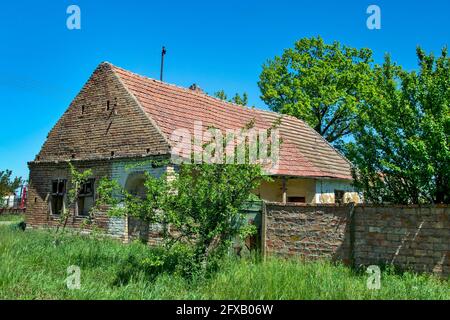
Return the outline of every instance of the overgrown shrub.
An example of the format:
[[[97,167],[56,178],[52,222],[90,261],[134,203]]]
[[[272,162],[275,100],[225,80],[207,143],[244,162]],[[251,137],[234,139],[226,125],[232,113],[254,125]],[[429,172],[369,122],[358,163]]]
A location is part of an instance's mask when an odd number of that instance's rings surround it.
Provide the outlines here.
[[[194,253],[191,247],[185,244],[178,243],[169,248],[159,247],[153,247],[149,249],[144,253],[136,254],[136,252],[130,252],[126,260],[121,263],[114,284],[117,285],[124,285],[130,282],[133,278],[135,279],[143,276],[149,281],[153,281],[159,276],[164,273],[165,274],[179,276],[186,278],[194,278],[196,268],[192,267],[195,262]]]
[[[147,174],[145,184],[146,196],[142,199],[132,195],[121,188],[117,181],[102,179],[99,188],[99,205],[108,204],[111,208],[108,213],[112,216],[130,216],[138,218],[148,223],[158,224],[162,226],[163,245],[166,251],[161,255],[150,257],[145,261],[130,260],[122,276],[124,278],[139,266],[147,270],[158,273],[161,264],[165,264],[165,270],[171,270],[185,276],[192,276],[201,273],[206,274],[217,270],[220,264],[220,260],[228,253],[233,241],[242,237],[247,237],[256,232],[256,228],[246,222],[245,217],[241,210],[243,205],[251,196],[253,191],[265,177],[259,165],[197,164],[184,164],[179,166],[177,172],[157,178]]]

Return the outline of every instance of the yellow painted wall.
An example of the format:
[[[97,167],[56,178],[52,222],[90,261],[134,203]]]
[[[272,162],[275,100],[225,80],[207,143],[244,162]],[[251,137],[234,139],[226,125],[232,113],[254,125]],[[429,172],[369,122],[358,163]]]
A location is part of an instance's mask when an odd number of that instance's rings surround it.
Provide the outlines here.
[[[305,202],[311,204],[317,203],[320,204],[331,204],[335,203],[334,194],[334,190],[341,190],[345,191],[344,202],[353,202],[360,203],[361,201],[358,193],[353,191],[350,181],[330,180],[322,180],[299,178],[286,179],[287,197],[305,197]],[[282,179],[275,179],[270,182],[263,182],[255,193],[256,193],[264,200],[272,202],[282,202]]]
[[[262,182],[259,188],[259,195],[261,199],[272,202],[282,202],[282,185],[281,181],[279,179],[269,182]]]
[[[306,203],[313,203],[315,196],[315,179],[303,179],[295,178],[293,179],[287,179],[286,188],[287,186],[287,197],[295,196],[296,197],[305,197]],[[272,202],[282,202],[282,179],[277,179],[271,182],[263,182],[259,189],[259,196],[264,200]]]
[[[310,203],[310,204],[314,202],[315,194],[315,179],[287,179],[287,197],[305,197],[305,203]]]

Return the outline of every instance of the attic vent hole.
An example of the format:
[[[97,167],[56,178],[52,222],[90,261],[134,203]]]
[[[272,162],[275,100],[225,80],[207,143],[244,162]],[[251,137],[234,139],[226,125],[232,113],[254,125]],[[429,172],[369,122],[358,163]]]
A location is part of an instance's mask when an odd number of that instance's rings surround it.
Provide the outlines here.
[[[81,109],[81,113],[84,114],[85,112],[85,106],[83,105]]]
[[[110,109],[110,102],[111,101],[107,100],[107,104],[106,109],[108,112]]]

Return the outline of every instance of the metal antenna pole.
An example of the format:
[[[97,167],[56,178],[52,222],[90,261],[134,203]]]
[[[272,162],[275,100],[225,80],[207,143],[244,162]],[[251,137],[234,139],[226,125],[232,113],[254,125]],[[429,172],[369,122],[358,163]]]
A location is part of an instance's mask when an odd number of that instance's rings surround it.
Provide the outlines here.
[[[164,46],[162,47],[161,62],[161,67],[160,76],[160,80],[163,81],[163,77],[164,65],[164,57],[166,53],[166,50]]]

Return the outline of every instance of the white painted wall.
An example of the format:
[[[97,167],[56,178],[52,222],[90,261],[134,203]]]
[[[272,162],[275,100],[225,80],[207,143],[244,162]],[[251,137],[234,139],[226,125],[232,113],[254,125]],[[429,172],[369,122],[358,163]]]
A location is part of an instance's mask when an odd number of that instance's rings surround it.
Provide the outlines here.
[[[11,196],[6,196],[1,199],[2,201],[2,206],[8,208],[12,208],[14,206],[14,202],[15,196],[13,195],[9,195]]]
[[[335,203],[334,191],[337,190],[345,191],[344,202],[355,202],[359,203],[362,199],[358,192],[356,192],[354,187],[352,186],[352,182],[347,180],[325,179],[316,179],[316,188],[315,203]]]
[[[157,178],[161,177],[168,170],[167,167],[163,167],[153,168],[151,161],[139,160],[125,160],[123,161],[114,161],[112,164],[112,175],[111,179],[116,181],[123,187],[125,187],[129,177],[138,174],[148,172],[153,176]],[[125,241],[129,241],[128,228],[128,218],[120,217],[116,218],[109,218],[108,229],[110,235],[117,236],[125,236]]]
[[[117,162],[113,162],[112,167],[112,179],[118,181],[121,186],[124,187],[129,176],[132,174],[148,172],[155,177],[159,178],[167,171],[166,167],[153,168],[151,162],[139,161],[131,161],[127,161]]]

